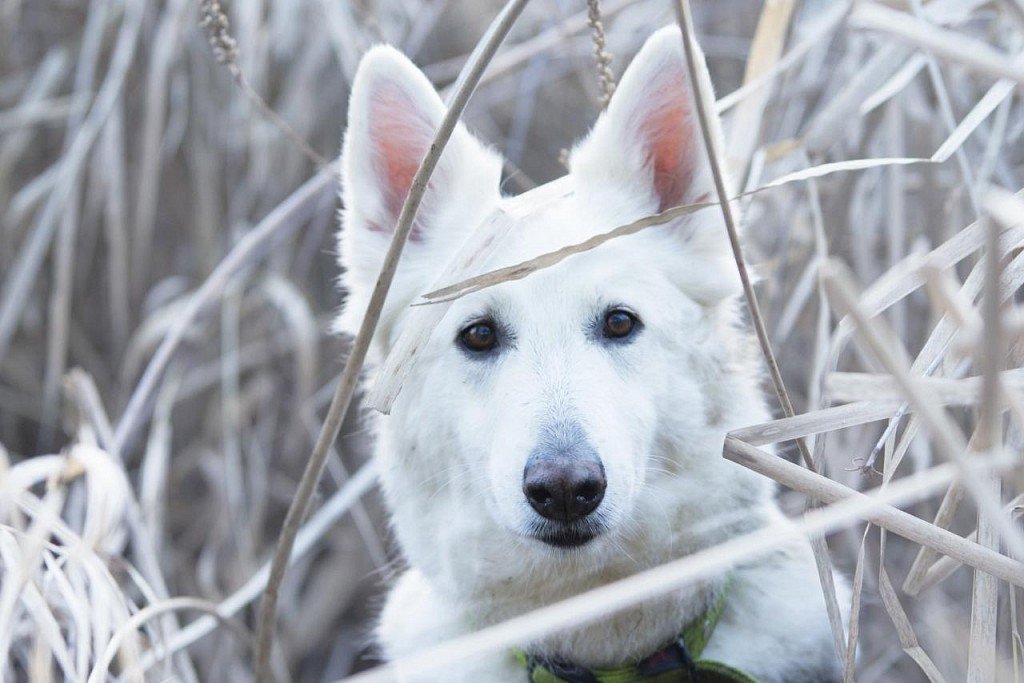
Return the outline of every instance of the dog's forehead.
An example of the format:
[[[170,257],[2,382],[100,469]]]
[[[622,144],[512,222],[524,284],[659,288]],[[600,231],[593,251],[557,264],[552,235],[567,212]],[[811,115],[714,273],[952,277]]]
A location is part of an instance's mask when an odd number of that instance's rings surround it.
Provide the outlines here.
[[[571,176],[566,176],[514,197],[504,198],[498,205],[498,210],[511,227],[502,249],[500,256],[506,259],[514,253],[519,259],[532,257],[567,246],[577,237],[575,227],[579,219],[574,185]]]
[[[493,268],[510,266],[576,245],[598,234],[632,221],[635,217],[625,212],[602,211],[581,201],[576,191],[575,180],[570,174],[516,196],[502,198],[489,220],[508,225],[507,233],[488,265]],[[582,258],[573,257],[573,262],[599,260],[609,250],[598,249]]]
[[[578,200],[570,175],[514,197],[503,198],[493,212],[477,229],[484,231],[478,243],[487,243],[486,234],[500,236],[493,246],[493,254],[476,267],[474,275],[526,263],[540,257],[543,262],[536,271],[467,295],[455,306],[459,315],[485,307],[501,308],[507,304],[537,306],[579,305],[582,298],[589,302],[626,297],[636,289],[663,282],[657,271],[661,260],[646,241],[632,236],[611,240],[592,249],[586,249],[563,258],[548,259],[549,256],[635,219],[625,212],[604,211],[587,206]]]

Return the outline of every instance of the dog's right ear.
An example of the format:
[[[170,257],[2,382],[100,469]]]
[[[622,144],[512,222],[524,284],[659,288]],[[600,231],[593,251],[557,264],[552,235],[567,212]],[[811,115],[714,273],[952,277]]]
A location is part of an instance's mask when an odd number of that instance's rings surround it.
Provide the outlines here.
[[[390,46],[376,46],[361,61],[352,86],[342,157],[342,187],[344,219],[340,245],[344,284],[349,294],[345,312],[358,319],[363,313],[416,172],[427,153],[445,113],[445,105],[426,77],[409,59]],[[460,123],[453,133],[431,177],[406,247],[393,290],[421,288],[430,285],[431,270],[442,265],[478,221],[479,215],[499,198],[501,159],[488,150]],[[420,292],[394,291],[388,301],[417,296]],[[340,327],[352,331],[343,317]]]
[[[695,89],[688,72],[679,28],[667,26],[651,36],[626,70],[605,112],[601,115],[587,139],[581,142],[571,155],[571,171],[594,194],[622,193],[635,199],[646,198],[645,211],[652,213],[694,201],[711,194],[713,187],[696,108]],[[703,58],[698,55],[698,74],[708,97],[713,97]]]

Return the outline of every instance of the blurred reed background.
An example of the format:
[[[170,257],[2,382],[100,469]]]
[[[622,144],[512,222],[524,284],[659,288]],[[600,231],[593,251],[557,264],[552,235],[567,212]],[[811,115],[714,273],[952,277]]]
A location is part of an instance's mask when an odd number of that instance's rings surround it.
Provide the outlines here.
[[[441,89],[449,86],[501,4],[492,0],[203,0],[0,0],[0,677],[12,680],[138,680],[246,680],[252,676],[255,605],[280,528],[342,366],[348,343],[328,331],[343,294],[335,288],[336,166],[349,89],[360,55],[377,41],[393,42],[417,62]],[[740,188],[753,189],[785,174],[816,165],[860,159],[931,159],[906,166],[875,162],[760,192],[741,200],[766,323],[797,413],[890,393],[874,376],[887,370],[852,334],[817,277],[829,257],[843,261],[917,363],[915,374],[956,378],[983,373],[970,351],[979,344],[982,232],[964,229],[988,213],[1004,230],[1003,300],[1015,300],[1020,286],[1020,199],[988,189],[1024,186],[1023,7],[1019,0],[892,0],[878,6],[819,0],[697,0],[693,8],[726,126],[726,157]],[[368,437],[354,408],[331,455],[312,519],[297,544],[303,553],[282,584],[274,668],[279,680],[331,681],[372,664],[365,637],[396,556],[367,470]],[[520,192],[563,174],[561,151],[589,129],[599,110],[601,93],[583,0],[538,0],[530,4],[485,75],[464,116],[472,129],[506,155],[506,192]],[[927,680],[919,651],[950,681],[966,676],[973,573],[962,569],[918,596],[897,595],[905,616],[887,598],[878,532],[852,523],[830,538],[833,563],[849,575],[861,566],[858,681]],[[940,448],[901,413],[894,420],[840,430],[816,444],[829,477],[861,491],[881,484],[880,469],[906,453],[903,472],[922,471],[943,460]],[[652,30],[676,20],[668,0],[605,0],[603,22],[616,76]],[[1004,582],[999,593],[997,668],[1001,680],[1017,681],[1024,644],[1018,634],[1016,602]],[[919,547],[889,534],[883,564],[899,586]],[[1006,308],[1007,366],[1020,366],[1020,315]],[[960,405],[947,413],[961,429],[975,424],[974,395],[956,383]],[[962,536],[976,527],[976,510],[967,503],[948,522]],[[1014,412],[1004,441],[1013,454],[1021,451],[1020,415]],[[932,521],[941,500],[935,496],[909,509]],[[802,511],[803,495],[783,493],[787,510]],[[1022,386],[1018,379],[1003,384],[1012,408]],[[922,255],[952,239],[942,261]],[[1005,478],[1003,501],[1017,495],[1016,478]]]

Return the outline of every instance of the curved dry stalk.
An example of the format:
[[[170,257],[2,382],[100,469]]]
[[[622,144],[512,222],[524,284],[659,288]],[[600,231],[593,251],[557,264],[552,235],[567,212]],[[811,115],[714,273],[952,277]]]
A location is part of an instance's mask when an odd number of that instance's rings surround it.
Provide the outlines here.
[[[769,339],[767,330],[746,264],[734,215],[716,138],[712,131],[712,111],[713,99],[710,95],[710,79],[698,53],[693,32],[693,24],[688,0],[677,0],[673,5],[681,32],[690,80],[693,90],[700,127],[727,233],[753,326],[778,399],[786,417],[794,416],[795,412]],[[834,648],[839,661],[845,661],[845,636],[834,581],[834,575],[827,547],[822,542],[814,542],[812,547],[833,637]],[[806,467],[812,471],[816,471],[815,463],[805,440],[799,437],[796,443]]]
[[[332,443],[336,438],[353,395],[388,292],[395,275],[403,249],[413,226],[414,219],[436,165],[487,65],[529,0],[509,0],[479,43],[459,80],[454,94],[428,153],[417,170],[406,198],[364,316],[321,430],[285,519],[275,551],[259,615],[255,677],[256,683],[271,683],[270,664],[279,587],[284,576],[299,527],[306,515]]]
[[[289,561],[290,565],[307,554],[337,522],[348,511],[372,488],[376,481],[376,468],[372,462],[363,466],[346,481],[343,487],[333,494],[302,528],[298,534]],[[142,661],[142,667],[147,670],[158,661],[182,650],[212,631],[218,625],[218,619],[208,615],[196,620],[169,637],[167,642],[145,654]],[[270,562],[263,565],[242,585],[217,605],[217,612],[222,617],[230,617],[255,600],[265,588],[270,572]]]
[[[859,28],[886,32],[906,43],[922,48],[942,58],[983,74],[1024,84],[1024,66],[1015,63],[1009,56],[999,53],[981,41],[971,39],[955,31],[940,28],[905,13],[890,9],[874,3],[865,2],[859,4],[851,16],[850,24]]]
[[[203,612],[225,625],[243,641],[251,645],[253,638],[243,623],[220,614],[217,604],[202,599],[189,597],[176,597],[149,605],[137,612],[114,633],[87,679],[87,683],[100,683],[105,679],[109,668],[121,645],[121,641],[148,621],[152,619],[171,612],[187,610]],[[129,670],[126,674],[130,677],[134,671]]]
[[[57,223],[71,197],[93,144],[97,139],[116,104],[126,80],[134,56],[145,8],[144,0],[135,0],[127,4],[109,69],[93,105],[56,169],[55,183],[50,197],[36,222],[32,233],[5,281],[0,309],[0,359],[5,356],[39,269],[55,234]]]
[[[151,359],[130,398],[115,431],[114,450],[123,451],[137,429],[159,380],[190,327],[201,312],[216,299],[237,272],[261,256],[271,238],[283,238],[299,227],[321,193],[334,186],[336,175],[325,169],[307,181],[284,200],[237,243],[198,289],[188,299],[183,311],[177,316]]]

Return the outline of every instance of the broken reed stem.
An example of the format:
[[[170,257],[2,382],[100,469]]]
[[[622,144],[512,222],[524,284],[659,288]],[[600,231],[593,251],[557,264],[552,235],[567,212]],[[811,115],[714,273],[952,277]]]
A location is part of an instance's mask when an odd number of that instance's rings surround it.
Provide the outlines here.
[[[857,328],[866,347],[884,368],[899,384],[925,425],[929,427],[938,451],[949,461],[957,464],[961,470],[963,485],[971,494],[977,507],[998,523],[1000,534],[1014,556],[1024,556],[1024,536],[1007,520],[1003,520],[999,510],[999,501],[988,499],[981,481],[971,468],[967,456],[967,444],[962,433],[947,417],[940,406],[924,390],[909,370],[906,350],[877,319],[870,316],[861,303],[851,278],[839,263],[829,261],[821,271],[832,302],[837,310],[850,316]]]
[[[1003,352],[1000,313],[1000,283],[999,229],[995,220],[982,216],[986,229],[985,278],[982,306],[983,335],[976,348],[976,361],[982,370],[982,388],[977,430],[979,454],[991,454],[1001,447],[1002,440],[1002,412],[999,405],[1001,391],[1000,372]],[[996,638],[998,605],[998,581],[991,575],[975,571],[973,584],[967,678],[968,683],[986,683],[995,679]],[[992,518],[992,511],[978,506],[977,542],[982,546],[999,550],[998,520]],[[1001,497],[1001,481],[997,474],[990,473],[980,478],[984,493],[999,501]]]
[[[692,30],[693,23],[688,0],[675,0],[673,4],[681,31],[687,66],[701,130],[720,206],[745,297],[761,350],[770,373],[775,391],[786,417],[793,417],[795,413],[771,345],[759,305],[746,265],[723,171],[716,138],[712,131],[712,115],[709,108],[714,104],[709,88],[705,90],[705,84],[710,84],[710,77],[704,78],[706,66],[697,67],[699,57]],[[837,658],[844,662],[846,645],[831,562],[826,546],[820,542],[813,542],[812,547]],[[814,461],[804,438],[798,438],[796,444],[806,467],[816,472]]]
[[[941,556],[924,570],[916,586],[914,595],[925,591],[943,581],[963,565],[949,556]],[[1003,514],[1011,518],[1020,518],[1019,508],[1024,502],[1024,494],[1021,494],[1003,507]],[[972,542],[977,539],[977,528],[965,537]],[[934,552],[929,549],[930,555]],[[954,485],[950,487],[951,491]]]
[[[535,272],[555,265],[568,257],[587,252],[611,240],[634,234],[642,230],[663,224],[694,212],[719,206],[718,200],[689,204],[679,205],[595,235],[583,241],[544,253],[513,265],[492,270],[423,294],[414,306],[452,301],[463,296],[509,281],[525,278]],[[884,166],[926,163],[926,159],[887,158],[852,160],[822,164],[783,175],[754,189],[739,193],[728,199],[732,201],[791,183],[829,175],[833,173],[844,172]]]
[[[305,518],[332,444],[337,436],[353,395],[388,292],[429,180],[450,137],[487,65],[529,0],[510,0],[492,23],[467,66],[427,154],[417,170],[406,198],[364,316],[315,445],[288,511],[275,550],[269,577],[259,612],[255,675],[256,683],[271,683],[270,659],[272,650],[278,593],[300,525]]]
[[[873,524],[1015,585],[1024,587],[1024,564],[932,524],[894,507],[881,505],[863,517]],[[726,458],[819,501],[830,504],[871,497],[821,475],[731,437],[727,437],[724,450]],[[989,457],[984,466],[979,466],[976,458],[971,469],[996,471]],[[888,483],[879,491],[892,489],[896,484]],[[1009,466],[1011,462],[1001,462],[995,464]]]
[[[768,366],[774,388],[786,417],[793,417],[795,413],[770,342],[758,301],[746,264],[721,164],[717,142],[713,133],[705,99],[704,80],[698,70],[696,48],[693,43],[692,24],[688,0],[677,0],[674,4],[682,35],[688,70],[695,99],[697,112],[701,130],[730,244],[743,287],[744,294],[762,353]],[[809,468],[814,469],[813,460],[804,440],[798,439],[797,444],[805,464]]]
[[[610,66],[613,58],[606,48],[606,36],[602,18],[600,0],[587,0],[588,8],[588,25],[592,31],[592,38],[594,45],[593,53],[596,64],[599,85],[601,90],[601,101],[602,109],[606,108],[616,88],[615,78]]]
[[[1012,583],[1024,582],[1024,565],[967,541],[947,531],[932,532],[932,526],[897,509],[917,502],[940,491],[958,475],[958,468],[948,463],[909,476],[882,489],[860,493],[776,456],[754,449],[774,466],[791,468],[802,476],[842,489],[836,503],[810,511],[791,524],[769,526],[684,557],[477,631],[422,650],[411,656],[344,679],[345,683],[391,683],[403,673],[422,676],[426,673],[449,670],[470,659],[536,640],[568,628],[576,628],[595,620],[702,580],[720,576],[738,563],[745,562],[791,543],[827,534],[849,525],[854,520],[870,520],[881,526],[888,525],[891,518],[901,515],[922,526],[920,540],[934,545],[941,551],[966,559],[968,564],[983,564],[1004,575],[1014,577]],[[727,437],[726,451],[749,446]]]

